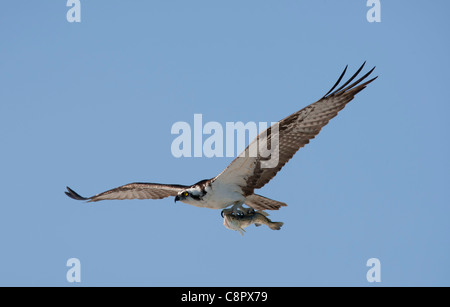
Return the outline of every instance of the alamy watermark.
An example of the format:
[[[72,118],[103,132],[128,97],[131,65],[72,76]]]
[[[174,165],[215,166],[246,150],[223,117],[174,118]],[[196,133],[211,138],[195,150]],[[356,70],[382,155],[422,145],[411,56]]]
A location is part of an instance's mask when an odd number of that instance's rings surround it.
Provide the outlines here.
[[[377,258],[371,258],[367,260],[366,266],[371,268],[367,271],[366,277],[367,281],[372,283],[375,282],[381,282],[381,263],[379,259]]]
[[[80,0],[67,0],[66,5],[69,9],[67,12],[66,17],[67,21],[71,23],[75,22],[77,23],[81,22],[81,4]],[[371,8],[367,11],[366,18],[369,23],[377,22],[377,23],[381,22],[381,5],[380,0],[367,0],[366,6]]]
[[[381,22],[381,5],[380,0],[367,0],[366,6],[371,8],[367,11],[366,17],[367,21],[371,23],[376,22],[378,23]]]
[[[81,5],[80,0],[67,0],[66,6],[71,8],[67,11],[66,16],[67,21],[71,23],[76,22],[78,23],[81,22]]]
[[[174,139],[171,145],[171,152],[173,156],[177,158],[184,157],[236,157],[239,153],[239,157],[261,157],[261,168],[273,168],[278,165],[279,157],[279,127],[278,122],[273,122],[269,129],[267,122],[249,122],[244,124],[243,122],[226,122],[225,128],[218,122],[211,121],[204,124],[202,114],[194,114],[194,118],[193,129],[189,123],[181,121],[174,123],[171,129],[171,133],[178,136]],[[250,143],[247,149],[245,148],[246,140],[246,135]],[[202,138],[206,135],[206,139]]]
[[[81,263],[79,259],[77,258],[71,258],[67,260],[66,265],[69,268],[66,274],[66,280],[70,283],[80,283],[81,281]]]

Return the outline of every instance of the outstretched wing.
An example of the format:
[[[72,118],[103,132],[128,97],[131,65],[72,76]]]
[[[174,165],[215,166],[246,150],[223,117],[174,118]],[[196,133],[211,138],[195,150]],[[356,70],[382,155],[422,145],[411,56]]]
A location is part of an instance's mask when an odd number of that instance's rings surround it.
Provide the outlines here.
[[[68,187],[67,188],[68,191],[64,193],[70,197],[77,200],[84,200],[89,202],[93,202],[102,200],[125,199],[160,199],[165,198],[171,196],[175,196],[181,191],[189,187],[188,186],[178,185],[163,184],[153,183],[131,183],[104,192],[88,198],[83,197],[78,194],[74,191]]]
[[[212,180],[222,184],[238,185],[241,188],[245,196],[252,195],[254,190],[262,187],[270,181],[293,156],[298,150],[304,146],[320,132],[322,128],[344,108],[348,102],[352,100],[356,94],[362,90],[377,77],[363,83],[362,82],[371,74],[375,67],[359,79],[351,84],[364,67],[365,62],[350,79],[337,89],[335,89],[339,84],[348,68],[346,67],[336,83],[320,100],[294,113],[278,122],[277,130],[273,126],[258,135],[256,139],[236,158],[235,158],[225,170]],[[259,144],[271,144],[271,139],[275,137],[278,139],[278,146],[272,152],[272,156],[266,158],[262,156],[259,147],[256,153],[251,154],[250,148],[254,146],[252,150]],[[279,162],[270,167],[266,167],[261,163],[275,158]]]

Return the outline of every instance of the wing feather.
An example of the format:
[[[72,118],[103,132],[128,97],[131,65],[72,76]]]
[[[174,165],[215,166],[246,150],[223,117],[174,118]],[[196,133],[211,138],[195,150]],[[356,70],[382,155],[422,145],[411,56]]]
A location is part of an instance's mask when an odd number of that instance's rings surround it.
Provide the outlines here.
[[[245,149],[243,153],[233,160],[225,170],[213,179],[213,181],[238,185],[242,190],[245,196],[252,195],[254,190],[262,187],[270,181],[293,156],[298,150],[310,142],[332,118],[334,118],[354,97],[358,93],[378,77],[376,77],[360,84],[364,80],[372,73],[375,67],[356,81],[350,84],[358,75],[362,70],[365,64],[365,62],[354,75],[341,86],[338,89],[334,90],[339,84],[348,68],[346,67],[336,83],[326,95],[316,102],[294,113],[278,122],[278,132],[272,135],[273,126],[258,135],[256,139]],[[274,136],[278,137],[278,150],[273,150],[273,155],[278,158],[278,163],[274,167],[268,168],[264,168],[261,163],[275,157],[263,158],[258,150],[256,155],[251,156],[249,148],[253,145],[258,144],[271,144],[271,140]]]
[[[176,196],[181,191],[189,187],[188,186],[173,184],[144,183],[131,183],[104,192],[88,198],[83,197],[68,187],[65,194],[70,197],[77,200],[84,200],[90,202],[94,202],[102,200],[110,200],[117,199],[121,200],[126,199],[162,199],[171,196]]]
[[[281,202],[274,200],[268,198],[260,195],[254,194],[247,196],[245,200],[245,204],[252,208],[256,210],[278,210],[280,207],[287,206],[286,203]]]

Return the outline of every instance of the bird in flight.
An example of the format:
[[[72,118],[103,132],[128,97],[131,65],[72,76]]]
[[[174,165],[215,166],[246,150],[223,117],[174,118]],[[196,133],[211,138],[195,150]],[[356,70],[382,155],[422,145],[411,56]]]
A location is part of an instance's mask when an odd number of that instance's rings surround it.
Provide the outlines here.
[[[361,72],[365,64],[365,61],[352,77],[337,89],[346,72],[348,65],[344,70],[332,88],[319,100],[279,121],[275,130],[273,125],[257,136],[255,140],[218,175],[213,178],[200,181],[192,185],[149,183],[130,183],[104,192],[88,198],[83,197],[68,187],[66,195],[74,199],[94,202],[103,200],[142,199],[162,199],[170,196],[175,197],[175,202],[180,201],[187,204],[205,208],[222,209],[227,213],[240,214],[247,214],[253,210],[277,210],[287,204],[254,193],[255,189],[260,189],[270,181],[293,156],[301,148],[317,135],[326,124],[333,118],[362,90],[378,77],[365,81],[375,68],[373,68],[357,80],[351,83]],[[269,140],[273,138],[277,138],[277,163],[271,167],[264,167],[264,162],[268,160],[267,156],[260,153],[249,155],[252,144]],[[244,203],[251,208],[243,207]]]

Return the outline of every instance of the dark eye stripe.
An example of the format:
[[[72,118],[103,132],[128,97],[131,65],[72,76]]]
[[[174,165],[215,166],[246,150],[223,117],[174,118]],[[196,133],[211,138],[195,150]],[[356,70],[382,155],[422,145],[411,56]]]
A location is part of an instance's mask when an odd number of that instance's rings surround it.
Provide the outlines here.
[[[201,200],[201,197],[198,195],[191,194],[191,198],[192,198],[196,200]]]

